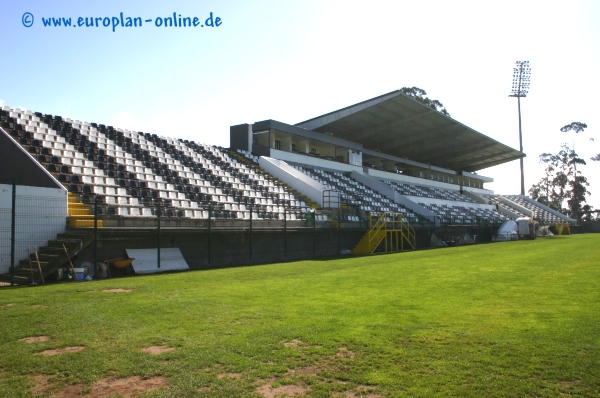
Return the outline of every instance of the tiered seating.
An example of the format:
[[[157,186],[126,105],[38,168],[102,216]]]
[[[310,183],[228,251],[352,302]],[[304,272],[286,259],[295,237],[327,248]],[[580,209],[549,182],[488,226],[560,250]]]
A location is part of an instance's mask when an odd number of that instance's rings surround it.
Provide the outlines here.
[[[517,195],[503,195],[508,199],[534,212],[534,216],[533,218],[544,224],[553,224],[562,221],[562,219],[547,211],[525,200],[521,197]]]
[[[154,216],[157,206],[163,207],[162,215],[169,217],[207,218],[211,207],[213,217],[219,219],[249,219],[251,207],[254,219],[283,219],[284,210],[289,220],[306,219],[307,205],[295,197],[292,191],[258,170],[230,158],[226,151],[215,147],[125,130],[115,129],[111,126],[84,123],[49,115],[4,107],[0,112],[2,127],[15,139],[71,192],[81,195],[82,202],[92,203],[94,196],[99,198],[99,214],[138,217]]]
[[[452,205],[454,206],[420,203],[419,204],[434,213],[444,222],[458,224],[476,224],[482,222],[501,223],[506,220],[508,220],[508,218],[492,209],[477,208],[472,206]]]
[[[361,183],[342,173],[322,170],[308,167],[294,166],[300,171],[321,183],[330,189],[335,190],[342,193],[342,202],[352,206],[356,206],[365,211],[374,212],[402,212],[409,221],[414,223],[418,222],[418,216],[413,212],[394,202]]]
[[[394,190],[405,196],[412,196],[433,198],[471,203],[477,203],[477,202],[457,191],[448,190],[439,188],[407,184],[384,180],[382,181],[393,187]]]
[[[501,195],[497,195],[485,194],[486,195],[482,195],[487,199],[489,199],[492,203],[500,208],[502,208],[511,211],[511,212],[516,214],[520,217],[525,217],[526,215],[516,209],[509,207],[504,204],[498,199]]]
[[[258,164],[258,160],[259,158],[248,151],[238,149],[235,151],[240,154],[246,158],[250,161],[254,163]]]

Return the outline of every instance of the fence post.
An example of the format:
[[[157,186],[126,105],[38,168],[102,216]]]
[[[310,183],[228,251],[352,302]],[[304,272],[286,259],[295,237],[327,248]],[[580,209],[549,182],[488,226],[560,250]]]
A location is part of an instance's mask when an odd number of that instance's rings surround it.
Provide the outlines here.
[[[157,268],[160,268],[161,257],[160,252],[160,248],[161,244],[160,243],[161,227],[160,223],[161,217],[161,208],[160,201],[157,205]]]
[[[250,205],[250,211],[249,230],[250,234],[249,239],[250,246],[249,251],[250,261],[252,261],[253,247],[253,213],[253,207],[254,206]]]
[[[97,246],[98,234],[97,230],[98,210],[98,196],[94,196],[94,230],[93,235],[94,233],[93,259],[94,267],[96,267],[97,261]]]
[[[340,217],[341,212],[341,208],[340,207],[338,214],[338,223],[337,227],[338,231],[338,251],[337,255],[340,255],[341,253],[341,215]]]
[[[287,210],[284,205],[284,259],[287,258]]]
[[[208,210],[208,263],[210,266],[211,260],[211,249],[212,243],[211,245],[212,233],[211,229],[212,219],[212,205],[209,205]]]
[[[316,235],[316,212],[313,211],[313,254],[316,258],[316,240],[317,242]]]
[[[14,286],[14,266],[15,256],[16,234],[16,230],[15,232],[16,226],[16,177],[12,177],[12,202],[11,225],[11,249],[10,280],[11,286]]]

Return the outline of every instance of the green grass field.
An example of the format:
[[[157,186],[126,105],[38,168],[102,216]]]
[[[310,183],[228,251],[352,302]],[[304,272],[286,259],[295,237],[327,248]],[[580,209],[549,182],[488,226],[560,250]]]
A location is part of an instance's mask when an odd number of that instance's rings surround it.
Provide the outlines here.
[[[600,233],[365,257],[331,259],[126,278],[89,282],[0,289],[0,397],[54,396],[59,397],[143,396],[154,397],[256,397],[295,396],[318,397],[393,397],[398,396],[509,397],[600,396]],[[43,355],[43,351],[79,347],[80,351]],[[141,350],[155,346],[173,349],[155,355]],[[133,289],[129,292],[105,292],[109,289]],[[32,336],[45,341],[21,341]]]

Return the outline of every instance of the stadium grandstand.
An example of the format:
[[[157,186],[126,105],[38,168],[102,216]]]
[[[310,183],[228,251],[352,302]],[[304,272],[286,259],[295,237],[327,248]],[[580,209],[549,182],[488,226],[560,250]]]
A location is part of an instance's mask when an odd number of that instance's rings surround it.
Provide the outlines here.
[[[462,244],[489,241],[502,223],[525,216],[545,225],[576,221],[521,195],[499,195],[483,186],[494,180],[477,173],[481,170],[526,156],[401,93],[396,91],[293,125],[273,120],[230,126],[230,148],[82,121],[5,106],[0,111],[0,225],[3,243],[0,249],[0,274],[24,269],[31,273],[34,248],[41,275],[51,275],[71,259],[101,260],[123,257],[126,249],[178,248],[191,268],[231,265],[352,253],[359,254],[410,249],[442,243]]]

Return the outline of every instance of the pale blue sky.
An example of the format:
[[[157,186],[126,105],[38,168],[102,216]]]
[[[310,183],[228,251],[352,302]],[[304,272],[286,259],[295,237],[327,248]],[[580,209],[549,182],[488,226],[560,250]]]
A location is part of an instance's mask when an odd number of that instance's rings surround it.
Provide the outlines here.
[[[77,2],[62,1],[0,1],[0,36],[2,40],[0,103],[37,111],[217,145],[229,146],[229,125],[271,119],[293,124],[409,85],[425,89],[431,98],[440,100],[456,120],[514,148],[518,148],[517,103],[509,97],[514,61],[529,60],[533,69],[530,95],[522,101],[526,188],[539,179],[543,171],[537,160],[541,152],[558,152],[560,144],[574,139],[558,130],[572,121],[587,122],[589,129],[577,139],[576,150],[587,159],[600,151],[600,120],[597,97],[600,88],[600,2],[594,1],[331,1],[130,1]],[[120,12],[127,16],[151,19],[179,14],[205,20],[211,12],[223,22],[219,28],[158,28],[147,22],[140,28],[87,28],[43,27],[42,17],[119,17]],[[501,193],[519,193],[520,185],[518,161],[481,171],[497,180],[487,187]],[[589,162],[585,172],[591,181],[591,204],[600,208],[600,163]],[[34,15],[34,25],[27,29],[21,22],[25,11]]]

